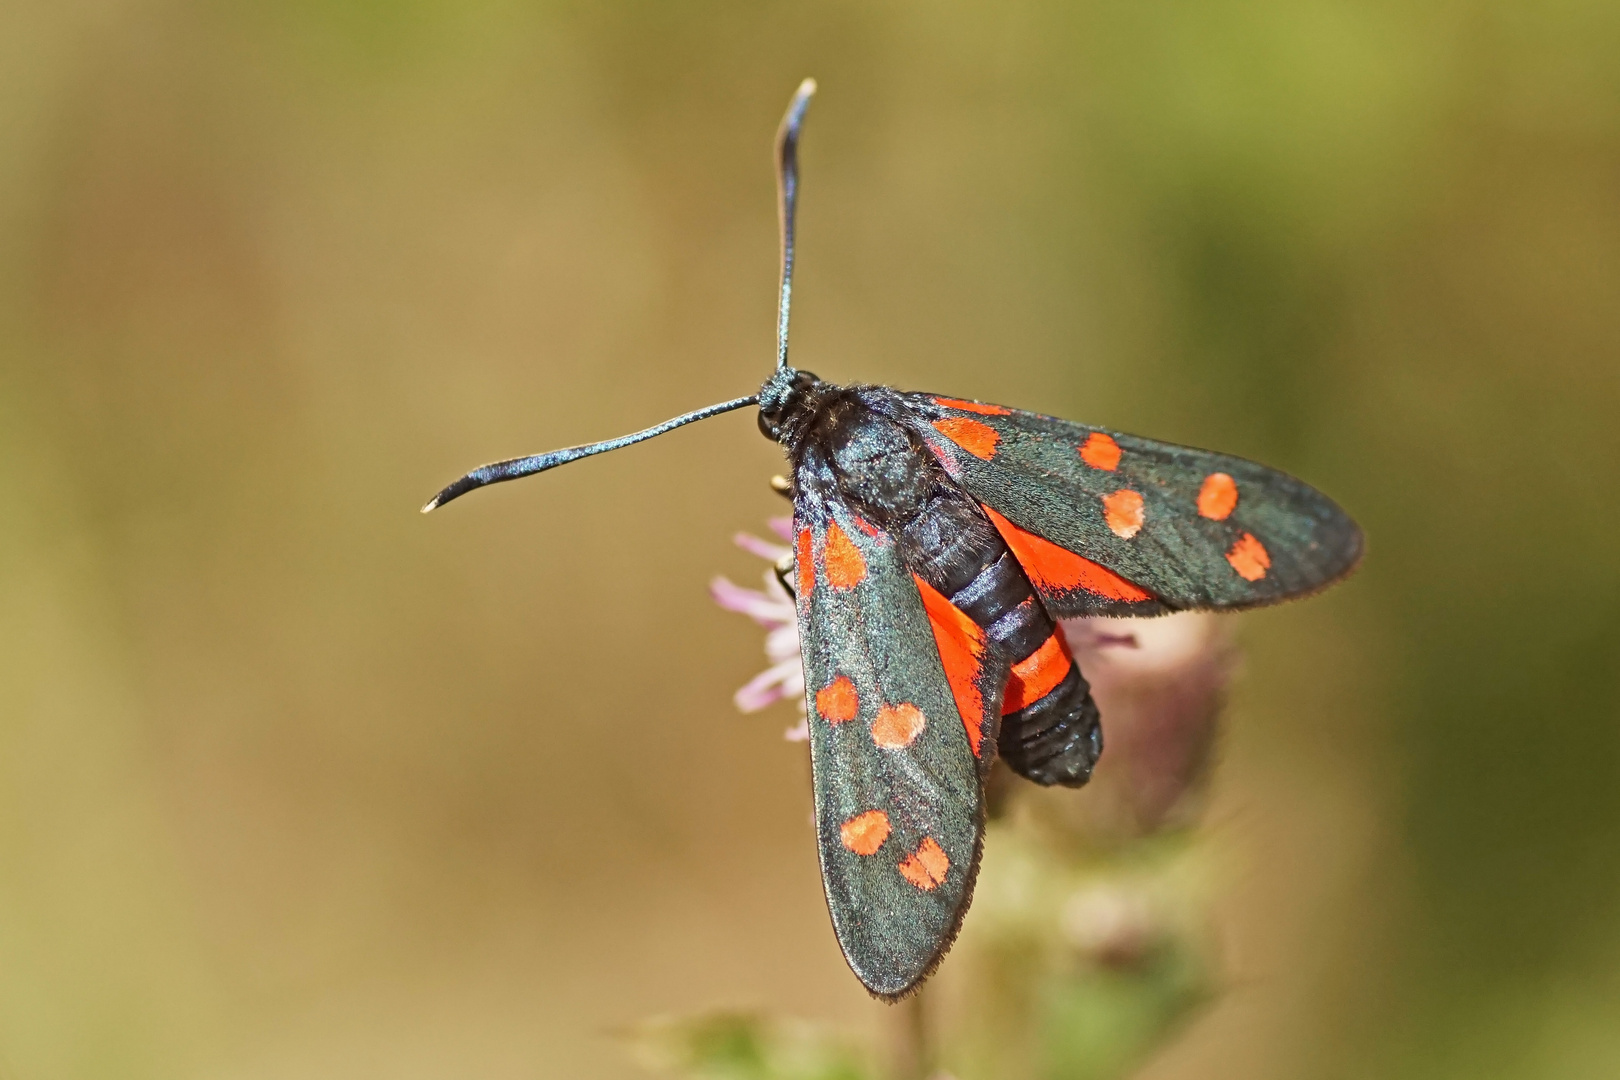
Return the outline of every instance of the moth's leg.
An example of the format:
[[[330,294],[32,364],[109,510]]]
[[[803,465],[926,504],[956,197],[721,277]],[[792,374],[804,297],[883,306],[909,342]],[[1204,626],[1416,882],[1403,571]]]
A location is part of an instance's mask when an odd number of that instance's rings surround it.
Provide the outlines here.
[[[778,560],[774,568],[776,576],[788,594],[796,598],[795,584],[795,558],[791,551]],[[792,500],[792,483],[785,475],[774,475],[770,480],[771,489],[785,498]]]

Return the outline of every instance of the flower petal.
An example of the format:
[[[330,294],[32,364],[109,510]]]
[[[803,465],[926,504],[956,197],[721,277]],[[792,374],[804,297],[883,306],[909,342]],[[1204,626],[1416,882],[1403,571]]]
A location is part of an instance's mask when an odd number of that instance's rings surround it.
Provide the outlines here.
[[[797,681],[799,694],[803,692],[802,669],[797,657],[791,660],[776,664],[751,680],[735,693],[734,702],[742,712],[754,712],[788,696]]]
[[[711,596],[719,606],[726,610],[747,615],[758,623],[774,628],[782,622],[783,602],[760,591],[743,588],[723,577],[715,577],[710,584]]]
[[[776,664],[789,659],[798,659],[800,655],[798,632],[796,622],[788,622],[772,630],[766,637],[765,648],[766,656]]]
[[[739,532],[733,536],[733,542],[740,548],[750,553],[773,562],[777,561],[791,553],[791,549],[786,547],[774,544],[749,534]]]

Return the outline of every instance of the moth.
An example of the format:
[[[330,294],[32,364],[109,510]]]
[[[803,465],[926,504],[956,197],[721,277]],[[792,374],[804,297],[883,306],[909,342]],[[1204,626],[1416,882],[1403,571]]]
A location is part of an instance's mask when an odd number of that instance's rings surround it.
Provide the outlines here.
[[[755,405],[761,432],[781,445],[790,464],[795,556],[784,574],[796,598],[809,721],[816,828],[825,893],[838,942],[852,970],[873,995],[893,1002],[914,990],[938,965],[955,937],[970,901],[985,830],[985,776],[998,755],[1014,772],[1038,784],[1080,787],[1090,778],[1104,746],[1101,717],[1057,621],[1082,616],[1143,616],[1183,610],[1238,611],[1312,593],[1347,575],[1361,558],[1363,535],[1352,519],[1322,493],[1284,473],[1246,460],[973,400],[866,385],[837,386],[787,364],[800,131],[815,83],[805,79],[790,103],[776,138],[781,267],[776,368],[757,393],[688,413],[630,436],[482,466],[449,485],[422,509],[425,513],[472,490],[627,446],[708,417]]]

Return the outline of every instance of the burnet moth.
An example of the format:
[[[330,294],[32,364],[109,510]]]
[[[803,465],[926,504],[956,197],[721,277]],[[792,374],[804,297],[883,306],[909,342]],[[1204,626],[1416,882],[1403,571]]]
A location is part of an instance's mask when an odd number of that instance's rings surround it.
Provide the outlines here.
[[[836,936],[849,965],[873,996],[893,1001],[914,990],[939,963],[960,928],[978,871],[985,820],[984,781],[995,757],[1037,784],[1079,787],[1088,781],[1104,745],[1099,713],[1056,620],[1085,616],[1143,616],[1183,610],[1240,610],[1316,592],[1353,570],[1364,546],[1358,525],[1327,497],[1291,476],[1252,462],[982,402],[871,385],[836,386],[787,364],[800,127],[816,83],[806,79],[792,100],[775,139],[782,264],[776,369],[757,393],[692,412],[622,438],[486,465],[453,482],[423,508],[425,513],[476,488],[528,475],[657,436],[689,423],[757,404],[759,430],[783,447],[791,467],[795,558],[783,575],[796,597],[810,733],[815,815],[824,888]]]

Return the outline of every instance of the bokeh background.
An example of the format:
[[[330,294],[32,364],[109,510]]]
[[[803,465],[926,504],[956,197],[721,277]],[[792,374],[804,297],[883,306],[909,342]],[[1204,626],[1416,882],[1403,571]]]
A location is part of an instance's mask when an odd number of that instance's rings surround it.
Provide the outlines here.
[[[478,462],[614,435],[755,388],[771,364],[776,254],[770,137],[800,77],[821,79],[806,135],[794,360],[826,377],[975,396],[1261,458],[1322,485],[1363,521],[1371,553],[1353,581],[1310,602],[1241,617],[1247,661],[1229,710],[1210,814],[1225,869],[1218,910],[1230,989],[1148,1067],[1149,1078],[1586,1078],[1620,1073],[1620,363],[1620,7],[1608,2],[1007,0],[992,4],[683,2],[12,0],[0,9],[0,1070],[5,1079],[638,1076],[614,1034],[648,1014],[742,1004],[876,1032],[884,1018],[841,964],[818,891],[803,747],[781,741],[793,712],[742,718],[728,697],[764,663],[758,632],[705,597],[708,577],[758,573],[728,539],[783,507],[765,484],[780,458],[744,413],[418,517],[425,497]]]

